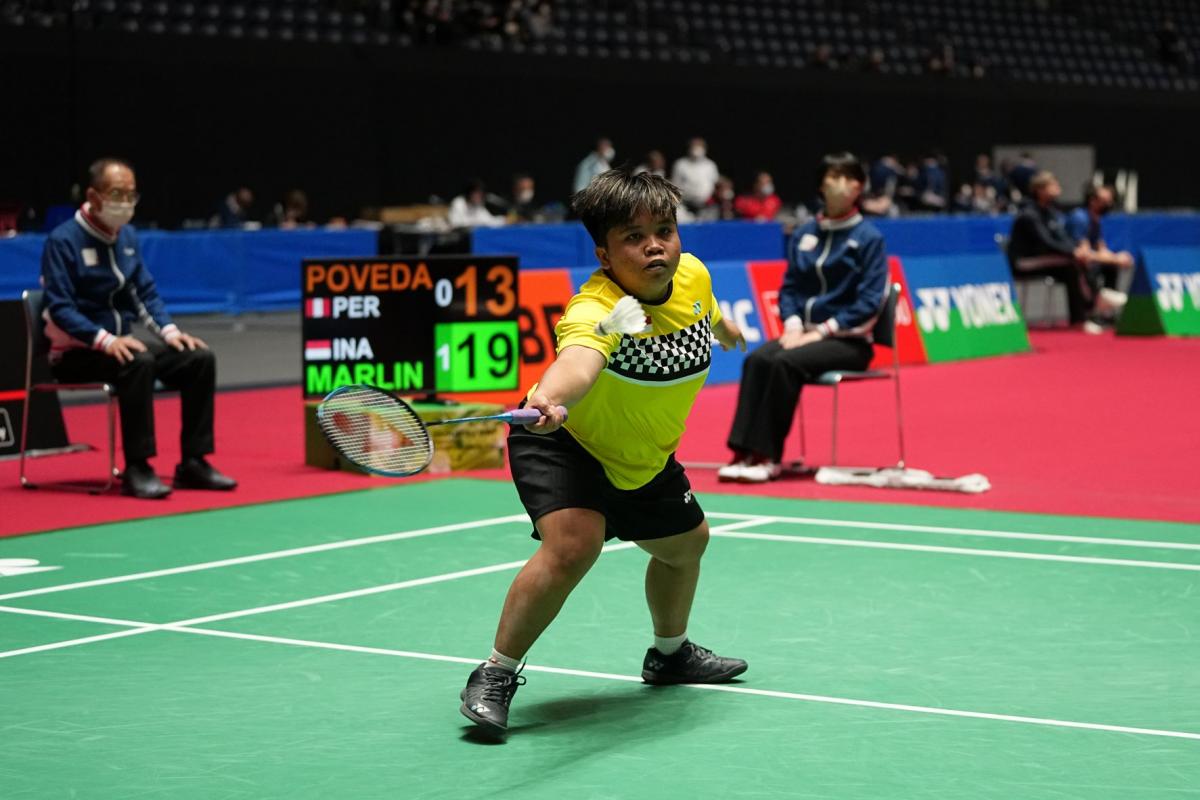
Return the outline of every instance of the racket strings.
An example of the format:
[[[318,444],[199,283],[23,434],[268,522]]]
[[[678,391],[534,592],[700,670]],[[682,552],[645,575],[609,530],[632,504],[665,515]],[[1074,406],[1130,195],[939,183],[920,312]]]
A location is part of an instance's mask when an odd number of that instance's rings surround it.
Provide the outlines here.
[[[319,419],[320,426],[333,445],[351,460],[372,470],[397,474],[412,474],[424,468],[432,457],[432,444],[428,431],[412,409],[377,391],[357,391],[351,390],[326,400]]]

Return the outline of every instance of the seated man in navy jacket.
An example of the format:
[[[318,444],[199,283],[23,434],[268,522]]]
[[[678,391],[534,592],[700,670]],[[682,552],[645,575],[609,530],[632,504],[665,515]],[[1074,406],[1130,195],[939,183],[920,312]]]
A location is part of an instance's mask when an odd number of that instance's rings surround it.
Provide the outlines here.
[[[204,458],[213,451],[213,413],[216,361],[204,341],[183,332],[173,323],[140,256],[136,234],[128,225],[139,197],[133,169],[120,159],[104,158],[90,166],[87,200],[71,219],[57,227],[48,237],[42,259],[42,280],[45,290],[44,326],[51,343],[51,370],[59,382],[110,382],[117,388],[125,462],[121,493],[142,498],[165,498],[172,490],[160,481],[147,460],[156,454],[152,392],[156,379],[180,391],[182,408],[181,461],[175,472],[175,488],[226,490],[234,488],[237,482],[214,469]],[[157,338],[147,343],[130,335],[135,317]]]

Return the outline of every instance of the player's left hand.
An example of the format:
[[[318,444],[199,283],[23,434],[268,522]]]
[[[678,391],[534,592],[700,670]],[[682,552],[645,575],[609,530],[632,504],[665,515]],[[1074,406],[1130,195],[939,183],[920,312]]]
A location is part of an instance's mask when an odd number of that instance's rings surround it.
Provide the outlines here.
[[[181,352],[185,350],[193,351],[197,349],[208,349],[208,345],[201,339],[181,331],[178,335],[168,339],[167,343],[176,350]]]
[[[728,351],[736,347],[744,352],[748,349],[745,337],[738,326],[728,319],[723,317],[713,332],[716,339],[724,351]]]
[[[565,421],[566,417],[563,413],[563,406],[551,400],[537,391],[526,403],[525,408],[536,408],[542,415],[537,422],[525,425],[526,428],[532,432],[540,434],[549,434],[559,429]]]

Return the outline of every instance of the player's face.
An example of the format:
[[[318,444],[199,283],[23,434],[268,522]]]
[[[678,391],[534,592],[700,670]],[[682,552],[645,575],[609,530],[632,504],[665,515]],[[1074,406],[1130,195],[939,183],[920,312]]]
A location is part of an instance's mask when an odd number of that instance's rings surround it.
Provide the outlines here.
[[[662,300],[679,264],[681,248],[676,221],[672,217],[659,218],[644,210],[627,223],[610,229],[606,237],[607,247],[596,247],[596,254],[603,267],[626,292],[643,301],[654,302]]]

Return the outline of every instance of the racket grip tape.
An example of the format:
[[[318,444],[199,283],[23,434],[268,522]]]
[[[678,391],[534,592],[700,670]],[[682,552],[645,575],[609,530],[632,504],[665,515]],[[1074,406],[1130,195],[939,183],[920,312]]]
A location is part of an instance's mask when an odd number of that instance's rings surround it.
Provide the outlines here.
[[[537,408],[524,408],[517,409],[509,413],[509,421],[513,424],[522,424],[535,423],[543,415]],[[559,406],[565,420],[567,416],[568,412],[566,408]]]

